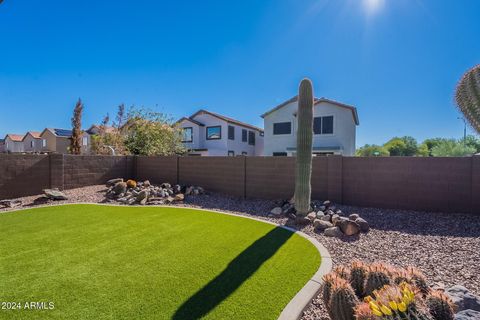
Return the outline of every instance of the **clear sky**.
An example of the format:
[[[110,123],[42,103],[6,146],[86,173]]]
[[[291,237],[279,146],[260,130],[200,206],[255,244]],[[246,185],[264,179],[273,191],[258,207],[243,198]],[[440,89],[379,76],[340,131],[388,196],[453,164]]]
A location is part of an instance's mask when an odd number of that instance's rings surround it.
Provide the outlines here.
[[[465,70],[480,62],[480,0],[314,0],[166,1],[126,1],[4,0],[0,5],[0,136],[51,127],[69,128],[72,110],[76,100],[81,97],[85,104],[84,127],[100,121],[107,112],[113,115],[118,104],[152,107],[177,117],[191,114],[201,107],[263,127],[262,113],[296,94],[299,81],[305,76],[313,79],[316,97],[325,97],[354,105],[358,108],[360,123],[357,133],[357,146],[367,143],[382,143],[392,136],[411,135],[421,140],[427,137],[462,137],[463,125],[453,103],[455,84]]]

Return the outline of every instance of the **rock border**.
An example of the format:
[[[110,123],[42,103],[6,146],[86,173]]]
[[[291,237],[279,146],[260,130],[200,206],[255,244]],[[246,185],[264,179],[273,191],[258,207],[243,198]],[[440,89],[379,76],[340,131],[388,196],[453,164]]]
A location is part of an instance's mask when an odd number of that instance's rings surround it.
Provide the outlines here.
[[[332,270],[333,263],[331,255],[325,247],[317,240],[303,232],[287,226],[282,225],[269,221],[258,218],[231,213],[218,210],[210,210],[208,209],[161,205],[152,205],[148,206],[138,206],[138,208],[154,207],[161,208],[180,208],[184,209],[211,212],[248,219],[276,226],[289,231],[295,233],[309,241],[317,250],[321,257],[321,263],[316,272],[285,307],[278,318],[278,320],[296,320],[301,318],[305,309],[318,294],[321,288],[323,282],[322,277]],[[42,205],[30,208],[20,208],[7,211],[5,214],[32,209],[55,206],[77,205],[82,204],[102,206],[112,206],[125,207],[124,205],[116,204],[108,204],[85,202],[79,202],[77,203],[61,203],[53,205]]]

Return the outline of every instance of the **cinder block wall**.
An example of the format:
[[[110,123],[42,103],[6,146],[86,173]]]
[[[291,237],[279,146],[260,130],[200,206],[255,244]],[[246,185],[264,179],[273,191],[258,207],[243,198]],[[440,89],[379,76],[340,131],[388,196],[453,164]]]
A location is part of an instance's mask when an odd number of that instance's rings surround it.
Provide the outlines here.
[[[109,179],[119,177],[143,180],[148,179],[154,183],[167,182],[202,186],[210,191],[241,197],[267,199],[288,199],[294,194],[294,158],[284,157],[166,157],[100,156],[39,155],[0,155],[0,199],[17,197],[42,193],[42,189],[52,187],[67,189],[103,183]],[[370,158],[329,156],[313,158],[312,175],[312,198],[320,200],[329,199],[339,203],[361,206],[449,212],[472,212],[480,215],[480,156],[457,158],[433,158],[387,157]]]

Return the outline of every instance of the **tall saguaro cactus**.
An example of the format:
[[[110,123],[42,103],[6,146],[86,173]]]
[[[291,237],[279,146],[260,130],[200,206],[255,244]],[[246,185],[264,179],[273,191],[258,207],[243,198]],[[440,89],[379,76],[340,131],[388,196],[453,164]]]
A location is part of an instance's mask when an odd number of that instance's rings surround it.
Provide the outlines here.
[[[457,86],[456,93],[456,101],[458,106],[460,110],[464,115],[466,119],[475,130],[480,134],[480,65],[477,65],[465,73],[460,81]]]
[[[312,159],[313,118],[313,111],[314,99],[312,82],[308,79],[303,79],[300,84],[298,99],[298,109],[297,116],[298,120],[297,133],[297,150],[296,163],[295,194],[294,198],[295,202],[295,207],[298,217],[304,217],[309,213],[311,200],[311,181]]]

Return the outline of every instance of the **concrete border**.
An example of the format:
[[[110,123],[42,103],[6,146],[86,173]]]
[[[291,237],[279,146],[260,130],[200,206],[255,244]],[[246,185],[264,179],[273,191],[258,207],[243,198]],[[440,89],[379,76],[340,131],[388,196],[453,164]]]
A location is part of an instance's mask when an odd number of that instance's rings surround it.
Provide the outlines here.
[[[301,318],[305,309],[318,294],[321,288],[323,282],[322,277],[331,271],[333,264],[331,256],[327,249],[319,242],[315,238],[295,229],[269,221],[258,218],[213,209],[209,209],[189,207],[161,205],[141,206],[131,206],[112,204],[108,204],[85,202],[80,202],[76,203],[61,203],[53,205],[41,205],[28,208],[21,208],[0,212],[0,214],[4,214],[26,210],[54,206],[62,206],[84,204],[90,205],[128,207],[145,208],[153,207],[166,208],[179,208],[192,210],[213,212],[257,221],[265,223],[279,227],[297,234],[311,242],[318,251],[321,257],[321,264],[317,271],[287,305],[282,311],[278,320],[296,320]]]

